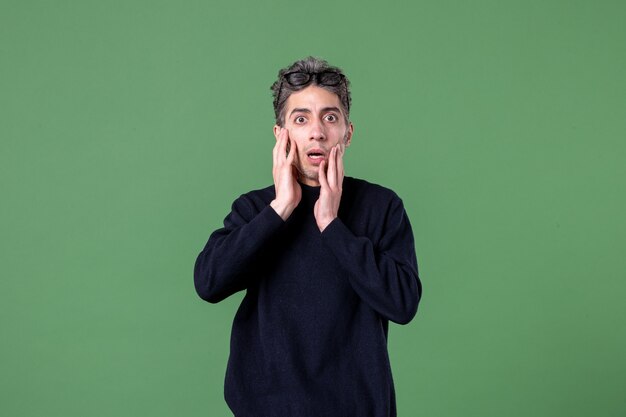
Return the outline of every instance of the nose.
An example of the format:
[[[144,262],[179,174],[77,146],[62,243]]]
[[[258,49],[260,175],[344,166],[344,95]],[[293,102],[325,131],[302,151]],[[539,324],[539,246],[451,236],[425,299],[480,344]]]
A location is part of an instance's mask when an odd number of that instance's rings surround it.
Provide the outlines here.
[[[322,122],[318,120],[315,120],[310,123],[310,131],[309,135],[311,140],[315,140],[322,141],[326,139],[326,136],[325,127]]]

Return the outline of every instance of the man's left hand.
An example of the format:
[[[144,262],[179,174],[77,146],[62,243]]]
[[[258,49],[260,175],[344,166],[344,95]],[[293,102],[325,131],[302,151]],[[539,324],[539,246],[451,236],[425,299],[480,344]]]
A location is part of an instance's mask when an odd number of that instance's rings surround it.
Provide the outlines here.
[[[336,146],[332,147],[328,159],[328,163],[322,161],[319,166],[319,181],[321,186],[320,195],[314,207],[314,214],[320,233],[337,217],[342,193],[342,188],[344,175],[343,156],[345,149],[345,145],[341,144],[337,144]],[[328,165],[328,169],[326,171],[326,165]]]

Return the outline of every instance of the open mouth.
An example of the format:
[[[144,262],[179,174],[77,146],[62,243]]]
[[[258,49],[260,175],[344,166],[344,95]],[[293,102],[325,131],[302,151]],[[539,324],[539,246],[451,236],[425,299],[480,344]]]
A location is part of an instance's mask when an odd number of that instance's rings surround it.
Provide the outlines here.
[[[308,157],[315,160],[320,160],[324,159],[325,155],[323,154],[325,153],[315,151],[307,153]]]
[[[320,162],[326,158],[326,153],[323,149],[319,148],[315,148],[307,151],[307,155],[309,160],[312,162]]]

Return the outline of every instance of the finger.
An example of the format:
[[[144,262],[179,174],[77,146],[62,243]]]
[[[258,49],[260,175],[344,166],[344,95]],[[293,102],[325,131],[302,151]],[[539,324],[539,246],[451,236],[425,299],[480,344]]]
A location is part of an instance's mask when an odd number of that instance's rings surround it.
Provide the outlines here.
[[[295,141],[290,138],[289,137],[290,148],[289,153],[287,157],[287,161],[289,164],[293,164],[294,160],[297,153],[297,146]]]
[[[286,158],[286,154],[287,150],[286,149],[288,141],[288,138],[287,133],[288,135],[287,129],[283,129],[281,132],[281,137],[278,154],[278,161],[282,161]]]
[[[299,158],[300,158],[298,150],[298,147],[294,139],[293,143],[295,151],[294,150],[292,164],[298,166],[300,162]]]
[[[285,138],[286,143],[285,148],[285,152],[284,156],[286,160],[290,152],[291,140],[291,139],[289,136],[289,132],[286,128],[285,131],[286,140]]]
[[[283,132],[284,128],[280,128],[279,133],[276,139],[277,139],[275,145],[273,149],[273,160],[274,166],[276,166],[278,162],[278,158],[279,152],[283,138],[284,134]]]
[[[336,169],[337,147],[338,146],[334,146],[331,150],[328,160],[328,164],[327,175],[328,183],[330,187],[335,188],[336,184],[336,176],[337,174]]]
[[[338,185],[341,186],[343,182],[344,172],[344,167],[343,158],[345,147],[342,146],[341,151],[338,155],[337,158],[337,171]]]
[[[276,142],[273,148],[272,153],[273,159],[273,163],[274,167],[276,165],[276,161],[277,151],[279,144],[279,142],[280,132],[276,139]]]
[[[325,170],[326,161],[323,160],[320,164],[319,167],[319,181],[322,188],[322,190],[330,188],[329,187],[329,186],[326,175]]]

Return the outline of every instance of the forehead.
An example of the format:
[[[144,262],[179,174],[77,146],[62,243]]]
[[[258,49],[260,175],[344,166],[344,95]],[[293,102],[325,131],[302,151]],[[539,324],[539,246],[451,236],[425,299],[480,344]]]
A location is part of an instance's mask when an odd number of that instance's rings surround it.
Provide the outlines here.
[[[290,95],[286,102],[285,108],[288,115],[294,108],[305,108],[313,112],[328,107],[336,107],[341,109],[341,105],[339,97],[335,94],[321,87],[314,85],[310,85],[304,89],[293,93]]]

